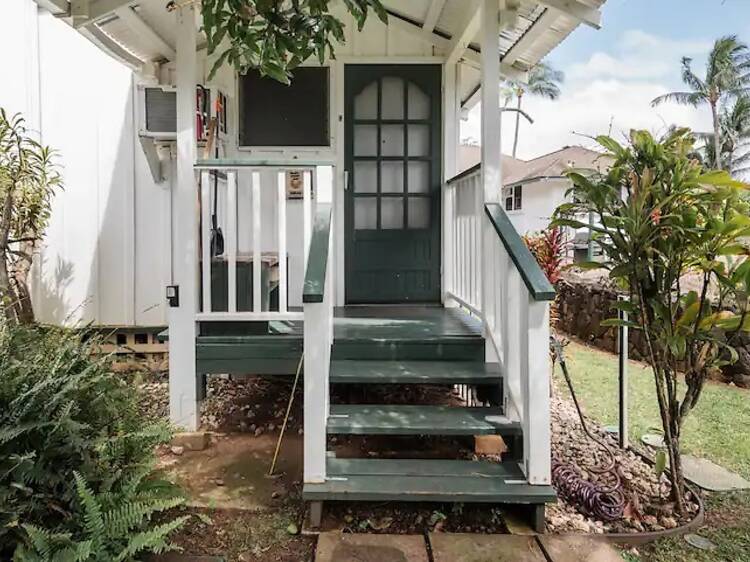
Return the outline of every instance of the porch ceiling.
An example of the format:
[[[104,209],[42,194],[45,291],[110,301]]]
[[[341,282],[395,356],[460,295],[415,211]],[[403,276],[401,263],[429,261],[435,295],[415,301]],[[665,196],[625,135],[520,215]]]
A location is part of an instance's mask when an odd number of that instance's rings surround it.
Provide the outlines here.
[[[173,61],[176,32],[173,15],[165,10],[167,0],[78,0],[72,4],[67,0],[36,0],[38,4],[77,28],[103,49],[136,69],[147,63]],[[607,0],[498,0],[499,6],[502,1],[513,16],[501,25],[498,50],[505,74],[525,72],[536,64],[582,23],[598,27],[600,20],[599,8]],[[445,56],[449,60],[463,60],[476,70],[479,66],[478,27],[478,0],[383,0],[390,15],[389,25],[396,26],[402,31],[418,36],[424,41],[433,45],[437,54]],[[470,96],[472,87],[469,79],[465,96]],[[199,36],[199,46],[204,42]]]

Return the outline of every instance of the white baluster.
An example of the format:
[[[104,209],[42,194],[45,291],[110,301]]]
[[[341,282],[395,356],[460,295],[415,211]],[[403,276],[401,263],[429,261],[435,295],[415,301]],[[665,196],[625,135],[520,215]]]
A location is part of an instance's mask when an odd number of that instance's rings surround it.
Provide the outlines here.
[[[210,232],[211,226],[211,192],[210,188],[211,180],[211,173],[207,170],[201,172],[201,243],[202,269],[201,273],[202,283],[202,294],[203,312],[212,312],[211,291],[211,253],[210,240],[211,236]]]
[[[228,261],[228,312],[233,313],[237,312],[237,242],[238,238],[237,231],[237,171],[229,171],[227,174],[227,242],[226,246]]]
[[[279,287],[279,312],[283,313],[287,312],[287,303],[288,299],[287,290],[288,285],[287,280],[287,208],[286,185],[286,175],[284,171],[278,171],[277,195],[278,217],[278,233]]]
[[[307,271],[308,256],[311,237],[312,223],[311,184],[312,186],[312,171],[307,170],[303,172],[303,230],[303,243],[304,252],[303,271]]]
[[[252,244],[253,254],[253,312],[258,313],[262,311],[261,300],[261,277],[262,269],[261,238],[262,234],[261,221],[261,175],[259,171],[253,170],[251,175],[252,181],[252,200],[253,234]]]

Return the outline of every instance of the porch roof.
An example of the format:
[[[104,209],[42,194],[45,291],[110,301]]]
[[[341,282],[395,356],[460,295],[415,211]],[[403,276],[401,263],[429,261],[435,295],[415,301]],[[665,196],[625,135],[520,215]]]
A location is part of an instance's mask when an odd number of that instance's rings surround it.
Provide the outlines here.
[[[173,15],[166,11],[167,0],[35,0],[38,4],[69,23],[105,51],[136,70],[150,63],[161,63],[175,60],[176,28]],[[582,23],[598,28],[601,23],[600,8],[606,0],[501,0],[505,7],[498,46],[498,53],[506,76],[523,77],[524,73],[542,59]],[[462,60],[470,69],[463,101],[470,105],[476,98],[479,80],[480,51],[478,37],[480,20],[479,0],[383,0],[389,14],[389,24],[432,44],[436,54],[450,61]],[[199,49],[205,45],[199,37]]]

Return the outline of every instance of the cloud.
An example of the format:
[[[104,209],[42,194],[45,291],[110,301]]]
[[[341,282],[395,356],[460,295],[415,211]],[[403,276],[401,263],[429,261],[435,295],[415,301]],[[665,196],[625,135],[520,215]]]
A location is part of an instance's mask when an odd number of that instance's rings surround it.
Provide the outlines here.
[[[630,30],[624,32],[613,46],[615,54],[600,51],[593,53],[588,60],[571,65],[566,73],[569,81],[573,82],[608,77],[627,79],[644,79],[667,78],[674,74],[682,56],[695,56],[705,54],[711,47],[710,41],[692,40],[675,40],[656,36],[640,30]]]
[[[641,31],[631,30],[621,35],[613,47],[616,52],[595,52],[584,61],[562,68],[570,78],[563,85],[561,98],[553,102],[529,96],[524,99],[524,108],[534,120],[534,124],[529,124],[522,119],[521,124],[518,157],[528,159],[553,151],[567,145],[595,146],[595,142],[588,137],[611,132],[616,139],[622,139],[631,128],[646,129],[658,134],[664,132],[671,125],[687,126],[695,130],[705,131],[710,129],[710,114],[704,107],[696,109],[672,104],[664,104],[655,108],[650,107],[651,100],[660,95],[673,90],[680,84],[679,57],[705,54],[710,48],[710,42],[674,40],[658,37]],[[468,120],[462,123],[462,138],[480,139],[480,107],[476,107],[470,112]],[[512,152],[515,117],[508,113],[503,117],[503,149],[507,154]]]

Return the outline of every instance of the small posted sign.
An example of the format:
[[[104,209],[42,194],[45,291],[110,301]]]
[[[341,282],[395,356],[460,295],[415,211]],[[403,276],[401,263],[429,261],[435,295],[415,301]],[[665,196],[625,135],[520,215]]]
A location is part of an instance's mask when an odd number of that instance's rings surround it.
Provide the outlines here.
[[[303,172],[299,170],[286,171],[286,178],[287,200],[294,200],[303,199],[304,195],[304,183]]]

